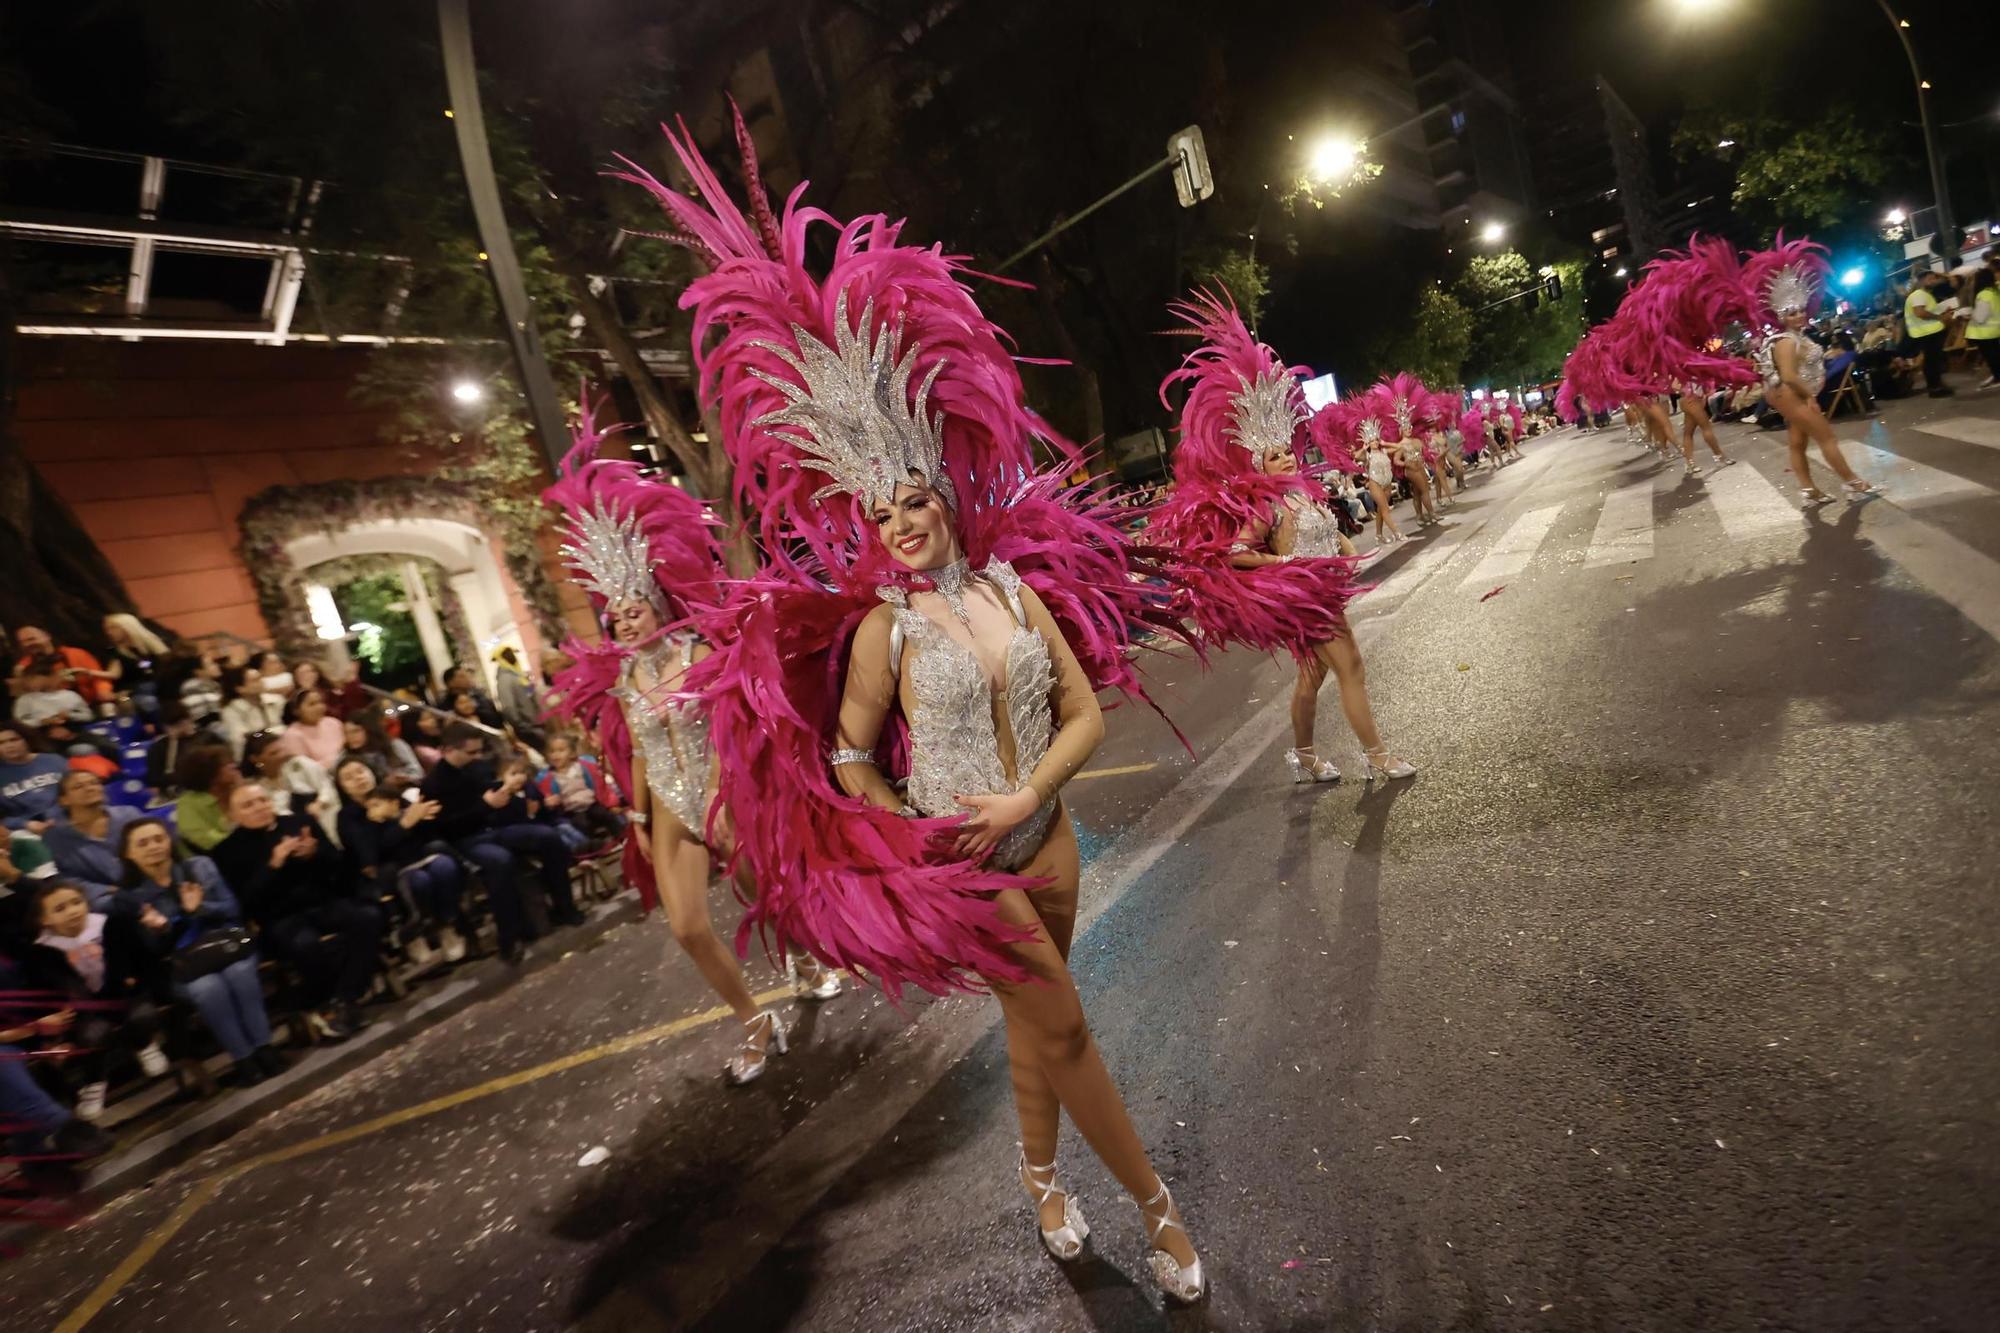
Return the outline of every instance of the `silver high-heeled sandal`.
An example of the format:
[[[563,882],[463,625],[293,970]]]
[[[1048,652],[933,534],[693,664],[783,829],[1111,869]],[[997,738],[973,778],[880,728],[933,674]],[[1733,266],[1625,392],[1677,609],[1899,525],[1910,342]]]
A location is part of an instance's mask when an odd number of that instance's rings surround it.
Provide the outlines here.
[[[803,1001],[820,1002],[839,996],[842,992],[842,984],[839,972],[808,956],[807,962],[812,970],[802,973],[796,956],[787,956],[787,974],[795,997]]]
[[[1411,764],[1392,755],[1386,746],[1376,751],[1363,751],[1364,781],[1401,779],[1414,776],[1418,770]]]
[[[772,1050],[781,1055],[788,1053],[787,1030],[774,1011],[764,1010],[744,1023],[749,1035],[725,1064],[725,1078],[731,1085],[740,1086],[752,1082],[765,1072]],[[752,1042],[759,1024],[768,1024],[768,1034],[764,1046],[760,1048]]]
[[[1341,776],[1340,771],[1329,761],[1318,758],[1309,746],[1304,749],[1291,749],[1286,752],[1286,761],[1294,783],[1323,782],[1338,782]]]
[[[1148,1264],[1156,1285],[1170,1299],[1185,1304],[1197,1303],[1206,1293],[1201,1261],[1198,1256],[1185,1268],[1168,1252],[1158,1246],[1159,1240],[1169,1228],[1187,1233],[1181,1223],[1173,1217],[1173,1204],[1166,1183],[1161,1180],[1159,1191],[1150,1199],[1138,1205],[1149,1232]],[[1167,1208],[1156,1218],[1150,1211],[1153,1206],[1164,1201]]]
[[[1019,1161],[1022,1182],[1035,1197],[1035,1224],[1042,1243],[1052,1257],[1063,1262],[1073,1261],[1080,1256],[1090,1231],[1075,1197],[1061,1187],[1055,1173],[1055,1162],[1039,1166],[1028,1163],[1023,1149]],[[1051,1198],[1059,1194],[1063,1200],[1063,1225],[1053,1230],[1043,1229],[1040,1224],[1041,1208]],[[1046,1185],[1035,1177],[1047,1172]]]

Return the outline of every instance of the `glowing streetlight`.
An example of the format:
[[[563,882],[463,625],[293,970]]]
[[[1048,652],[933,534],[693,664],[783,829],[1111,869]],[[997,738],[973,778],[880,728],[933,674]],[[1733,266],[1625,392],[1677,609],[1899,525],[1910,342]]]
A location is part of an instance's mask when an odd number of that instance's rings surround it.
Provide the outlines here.
[[[1506,234],[1506,227],[1498,221],[1493,221],[1485,224],[1480,233],[1481,241],[1488,244],[1495,244],[1503,240]]]
[[[1736,140],[1726,138],[1718,141],[1716,145],[1717,149],[1727,149],[1735,146]]]
[[[1846,269],[1840,276],[1840,282],[1843,287],[1852,288],[1859,286],[1865,280],[1865,271],[1859,266]]]
[[[485,395],[484,387],[473,381],[462,379],[453,384],[450,391],[454,400],[461,404],[470,405],[482,401]]]
[[[1339,180],[1351,174],[1359,163],[1365,150],[1365,145],[1357,141],[1337,136],[1329,136],[1316,142],[1308,157],[1307,168],[1309,176],[1318,181],[1327,182]]]
[[[1627,276],[1629,271],[1627,267],[1621,266],[1615,270],[1614,277],[1623,278]]]
[[[1903,226],[1907,220],[1907,212],[1900,208],[1894,208],[1886,216],[1885,221],[1892,226]]]

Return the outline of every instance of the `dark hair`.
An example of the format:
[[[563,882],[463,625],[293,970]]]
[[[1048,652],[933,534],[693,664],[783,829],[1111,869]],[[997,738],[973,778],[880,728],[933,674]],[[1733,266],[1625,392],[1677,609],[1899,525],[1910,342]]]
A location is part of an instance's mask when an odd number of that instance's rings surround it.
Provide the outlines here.
[[[135,887],[143,883],[150,882],[129,855],[130,842],[137,831],[147,827],[157,827],[168,834],[171,846],[173,831],[164,820],[149,815],[131,820],[120,833],[118,853],[122,868],[121,887]]]
[[[192,746],[180,757],[175,776],[176,785],[186,792],[206,792],[211,789],[222,771],[236,760],[228,745],[211,743]]]
[[[1990,267],[1982,267],[1975,272],[1973,285],[1974,295],[2000,284],[2000,280],[1996,280],[1994,270]]]
[[[253,665],[247,664],[233,665],[224,668],[218,684],[226,701],[237,697],[249,672],[255,669]]]
[[[67,665],[65,659],[58,653],[44,653],[31,658],[23,669],[22,675],[60,675]]]
[[[309,696],[318,696],[324,704],[326,700],[325,693],[316,686],[303,689],[295,690],[285,703],[282,716],[284,723],[289,724],[298,722],[298,710],[301,703]]]
[[[13,720],[0,721],[0,733],[11,732],[21,738],[32,752],[41,750],[40,738],[35,730]]]
[[[280,653],[275,650],[266,650],[257,654],[255,662],[251,664],[256,666],[260,673],[265,671],[265,663],[272,659],[276,659],[278,668],[282,671],[290,671],[288,667]]]
[[[351,714],[342,719],[344,724],[353,725],[362,730],[367,738],[366,751],[387,754],[389,750],[388,737],[381,713],[372,708]]]
[[[440,749],[455,749],[472,742],[484,743],[488,738],[486,730],[471,723],[460,720],[453,722],[444,727],[440,740]]]
[[[244,739],[242,762],[247,764],[254,763],[263,751],[283,741],[281,735],[273,731],[260,731],[251,734]]]
[[[157,721],[162,728],[173,726],[191,719],[190,712],[184,703],[177,698],[170,698],[160,702]]]
[[[495,655],[496,659],[511,667],[519,668],[520,664],[517,654],[512,646],[508,645],[498,649]]]
[[[55,894],[65,890],[77,893],[84,898],[88,907],[88,894],[76,884],[62,878],[54,878],[38,884],[30,896],[30,923],[39,923],[46,901]]]
[[[385,801],[401,804],[401,797],[396,791],[386,786],[379,785],[365,795],[364,802]]]
[[[446,701],[446,711],[456,714],[458,702],[462,699],[472,704],[476,713],[477,707],[477,701],[470,690],[455,690],[450,693]]]
[[[98,778],[97,774],[86,769],[69,769],[59,780],[57,789],[59,798],[67,794],[68,789],[75,780],[83,777]],[[99,778],[100,784],[103,779]]]

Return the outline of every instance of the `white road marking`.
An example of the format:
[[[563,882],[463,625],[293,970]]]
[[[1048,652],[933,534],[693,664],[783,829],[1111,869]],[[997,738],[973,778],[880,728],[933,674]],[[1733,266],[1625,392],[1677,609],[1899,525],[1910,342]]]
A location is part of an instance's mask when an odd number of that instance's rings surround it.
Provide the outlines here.
[[[1654,552],[1654,485],[1652,479],[1644,479],[1613,491],[1607,496],[1584,560],[1585,569],[1651,558]]]
[[[1863,477],[1882,486],[1885,496],[1903,508],[1911,509],[1992,496],[1996,493],[1989,487],[1951,473],[1858,441],[1842,441],[1842,448],[1849,456],[1850,462]]]
[[[1461,584],[1462,588],[1469,589],[1497,578],[1510,576],[1525,568],[1548,535],[1563,509],[1561,504],[1528,511],[1515,520]]]
[[[1990,636],[2000,641],[2000,564],[1946,532],[1878,500],[1865,510],[1865,535],[1919,584],[1982,628]]]
[[[1913,428],[1920,432],[1992,449],[2000,450],[2000,421],[1982,418],[1954,417],[1919,425]]]
[[[1704,483],[1707,495],[1731,542],[1744,542],[1768,532],[1786,528],[1797,529],[1800,522],[1799,510],[1786,500],[1777,487],[1747,461],[1739,461],[1736,465],[1710,472]]]

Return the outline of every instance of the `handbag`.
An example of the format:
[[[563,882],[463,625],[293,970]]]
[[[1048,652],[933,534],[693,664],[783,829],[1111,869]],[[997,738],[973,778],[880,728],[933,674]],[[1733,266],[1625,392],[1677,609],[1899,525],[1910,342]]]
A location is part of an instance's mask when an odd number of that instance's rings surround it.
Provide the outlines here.
[[[204,931],[189,944],[172,955],[171,970],[174,983],[183,985],[220,971],[254,953],[254,940],[248,931],[238,926],[225,926]]]

